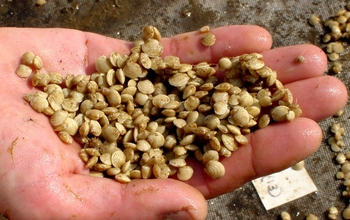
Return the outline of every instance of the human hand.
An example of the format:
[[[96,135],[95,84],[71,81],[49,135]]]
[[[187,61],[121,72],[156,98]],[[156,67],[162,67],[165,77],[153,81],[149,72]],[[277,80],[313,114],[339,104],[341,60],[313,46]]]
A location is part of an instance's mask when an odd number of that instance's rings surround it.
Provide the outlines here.
[[[161,219],[167,216],[173,218],[185,219],[190,216],[194,219],[205,219],[207,208],[205,198],[211,198],[232,191],[251,179],[284,169],[305,158],[316,150],[320,144],[322,137],[321,128],[314,122],[332,115],[344,106],[347,100],[347,92],[345,86],[336,78],[322,75],[326,67],[327,59],[321,49],[311,45],[301,45],[271,50],[271,37],[264,29],[253,26],[231,26],[212,30],[218,40],[214,46],[207,48],[200,45],[198,33],[188,33],[162,40],[165,48],[164,55],[175,55],[181,58],[182,62],[193,63],[204,61],[214,62],[223,56],[235,56],[243,53],[262,52],[266,64],[278,72],[278,77],[293,94],[295,99],[303,111],[303,116],[289,123],[277,123],[248,135],[249,143],[241,147],[228,158],[223,158],[222,162],[226,168],[226,175],[219,179],[213,180],[204,173],[202,165],[189,161],[195,169],[195,175],[186,183],[171,179],[132,180],[129,184],[121,184],[111,179],[90,177],[87,170],[78,155],[81,146],[75,143],[69,145],[62,143],[53,130],[46,116],[35,112],[23,99],[24,94],[35,90],[28,85],[27,81],[16,76],[15,72],[22,54],[27,51],[32,51],[43,59],[45,71],[57,71],[65,75],[69,73],[80,74],[91,74],[94,70],[94,61],[101,55],[107,55],[114,51],[127,54],[131,46],[127,42],[89,33],[72,30],[58,29],[32,29],[0,28],[0,92],[0,113],[2,117],[0,123],[0,211],[12,219],[66,219],[70,218],[83,219]],[[305,63],[297,63],[293,60],[301,54],[305,57]]]

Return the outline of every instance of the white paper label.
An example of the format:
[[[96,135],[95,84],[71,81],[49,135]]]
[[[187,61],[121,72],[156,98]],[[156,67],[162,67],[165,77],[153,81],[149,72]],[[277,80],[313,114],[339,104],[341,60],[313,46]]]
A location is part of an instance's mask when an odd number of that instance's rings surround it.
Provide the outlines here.
[[[291,168],[286,169],[286,170],[253,180],[252,182],[266,210],[269,210],[276,207],[294,200],[316,191],[317,191],[317,188],[312,180],[309,175],[306,169],[304,168],[300,170],[295,170]]]

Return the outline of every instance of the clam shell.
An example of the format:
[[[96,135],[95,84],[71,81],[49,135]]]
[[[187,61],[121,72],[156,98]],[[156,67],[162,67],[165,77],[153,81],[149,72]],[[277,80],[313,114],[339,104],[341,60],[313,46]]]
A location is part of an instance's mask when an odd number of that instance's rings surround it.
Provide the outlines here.
[[[205,171],[211,178],[216,179],[220,178],[220,177],[224,176],[225,172],[225,168],[221,162],[214,160],[209,160],[206,164],[204,169]]]

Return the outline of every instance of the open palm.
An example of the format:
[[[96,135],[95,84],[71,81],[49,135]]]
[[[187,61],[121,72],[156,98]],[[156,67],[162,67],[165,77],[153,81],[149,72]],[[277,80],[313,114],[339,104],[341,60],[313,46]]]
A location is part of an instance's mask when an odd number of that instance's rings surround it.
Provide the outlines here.
[[[202,61],[217,62],[222,56],[235,56],[243,53],[262,52],[266,64],[278,72],[278,78],[291,90],[304,115],[290,123],[280,123],[272,125],[248,135],[249,144],[240,148],[229,157],[222,160],[226,168],[226,175],[215,181],[205,174],[201,165],[194,163],[195,175],[186,183],[171,179],[133,180],[127,184],[121,184],[111,179],[90,177],[78,154],[80,147],[76,142],[70,145],[64,144],[53,130],[46,116],[35,112],[23,99],[24,94],[35,90],[26,80],[16,76],[15,71],[24,52],[32,51],[43,59],[45,71],[57,71],[63,74],[91,74],[94,70],[94,62],[99,55],[107,55],[114,50],[128,55],[131,43],[90,33],[63,29],[35,29],[1,28],[0,33],[0,166],[0,211],[12,219],[160,219],[167,217],[185,219],[205,219],[207,209],[205,200],[231,191],[248,181],[254,178],[284,169],[305,158],[317,149],[322,139],[322,132],[316,122],[333,114],[344,106],[347,100],[347,92],[345,87],[338,79],[328,76],[322,76],[327,64],[326,56],[321,49],[311,45],[301,45],[270,50],[272,43],[271,37],[264,29],[254,26],[230,26],[211,30],[216,36],[217,42],[213,47],[205,48],[199,44],[200,35],[194,32],[163,39],[164,55],[177,55],[182,62],[195,63]],[[301,55],[305,57],[305,63],[295,63],[295,58]]]

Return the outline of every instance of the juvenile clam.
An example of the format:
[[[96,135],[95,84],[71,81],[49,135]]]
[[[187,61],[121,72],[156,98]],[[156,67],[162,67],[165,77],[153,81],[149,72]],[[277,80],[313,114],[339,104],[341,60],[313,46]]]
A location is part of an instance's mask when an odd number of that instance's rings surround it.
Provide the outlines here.
[[[192,167],[190,166],[184,166],[179,168],[178,169],[177,174],[177,178],[180,180],[185,181],[189,180],[193,175],[194,171]]]
[[[290,121],[294,119],[295,115],[296,114],[292,111],[286,106],[277,106],[271,110],[271,115],[273,120],[278,121],[283,121],[287,120]]]
[[[111,156],[111,164],[116,168],[120,168],[124,163],[125,165],[126,160],[126,156],[125,155],[122,151],[118,150],[114,152]]]
[[[152,39],[148,39],[142,47],[142,51],[150,57],[155,57],[160,56],[163,52],[163,46],[158,40]]]
[[[23,64],[19,65],[19,66],[16,71],[17,75],[23,78],[27,78],[32,72],[32,71],[31,67],[28,66],[24,64]]]
[[[107,57],[103,55],[103,56],[98,57],[95,63],[95,67],[98,72],[101,73],[107,73],[111,68],[112,70],[112,65],[108,58]]]
[[[201,39],[201,43],[205,46],[211,46],[215,44],[216,38],[214,34],[210,33],[205,33]]]
[[[73,136],[74,135],[77,133],[78,129],[78,125],[76,121],[74,119],[67,117],[62,124],[58,125],[55,129],[57,131],[64,131],[68,133],[68,134]]]
[[[153,84],[150,80],[146,79],[146,80],[139,81],[137,84],[137,87],[139,91],[145,94],[152,94],[155,90],[155,88]]]
[[[207,174],[214,179],[217,179],[223,176],[224,176],[225,172],[225,168],[221,162],[214,160],[210,160],[205,164],[205,168],[204,169]]]
[[[187,74],[183,73],[176,73],[176,74],[169,78],[169,81],[170,85],[171,85],[175,87],[181,87],[185,86],[190,79],[190,78]]]
[[[24,53],[21,58],[21,64],[28,65],[28,66],[32,65],[34,61],[35,55],[32,51],[28,51]]]

